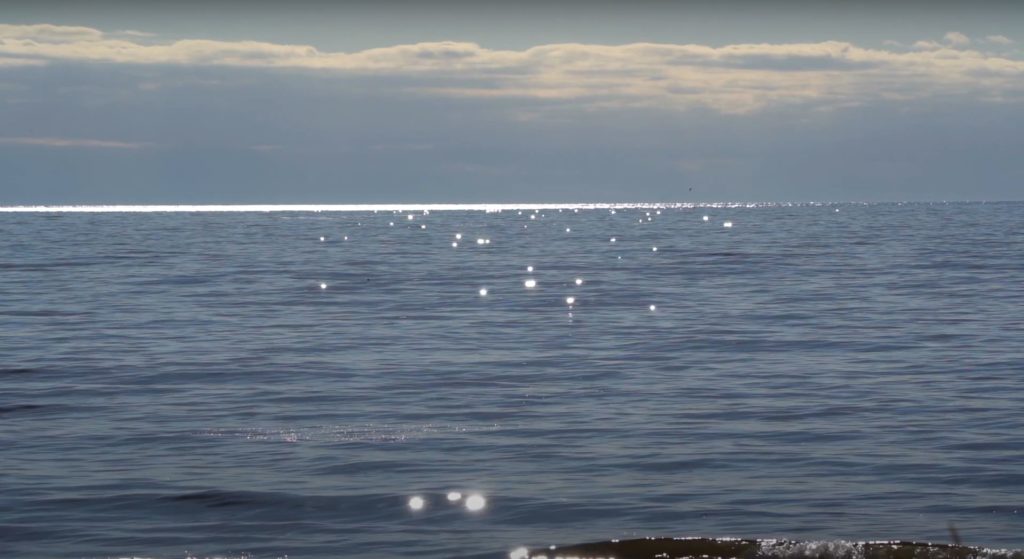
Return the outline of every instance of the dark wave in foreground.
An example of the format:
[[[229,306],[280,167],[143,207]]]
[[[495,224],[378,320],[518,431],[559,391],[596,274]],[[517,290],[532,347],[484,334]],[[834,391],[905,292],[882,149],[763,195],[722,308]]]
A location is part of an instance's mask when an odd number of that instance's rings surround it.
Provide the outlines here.
[[[511,559],[675,559],[691,558],[712,559],[975,559],[1024,559],[1024,550],[994,549],[957,545],[894,541],[874,542],[761,540],[719,538],[647,538],[643,539],[619,540],[529,550],[523,547],[510,553]]]

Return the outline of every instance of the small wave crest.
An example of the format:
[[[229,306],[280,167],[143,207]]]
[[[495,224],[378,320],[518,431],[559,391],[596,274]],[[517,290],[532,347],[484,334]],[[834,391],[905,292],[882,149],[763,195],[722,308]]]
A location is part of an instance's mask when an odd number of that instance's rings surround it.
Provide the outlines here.
[[[257,427],[247,428],[209,429],[196,433],[202,436],[236,438],[254,441],[272,441],[291,442],[316,441],[339,442],[384,443],[400,443],[432,435],[445,435],[471,433],[496,430],[500,426],[496,424],[481,425],[439,424],[432,423],[412,425],[373,424],[353,425],[330,425],[290,428],[265,428]]]
[[[553,546],[543,549],[517,549],[510,554],[510,559],[681,559],[685,558],[720,559],[1024,559],[1024,550],[994,549],[956,545],[896,541],[852,542],[841,540],[817,541],[764,540],[698,537],[694,538],[651,538],[607,541],[566,546]]]

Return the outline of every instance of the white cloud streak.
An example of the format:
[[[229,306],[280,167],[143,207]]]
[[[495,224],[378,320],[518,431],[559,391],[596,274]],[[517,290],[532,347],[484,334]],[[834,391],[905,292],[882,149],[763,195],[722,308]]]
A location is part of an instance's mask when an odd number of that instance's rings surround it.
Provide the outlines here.
[[[114,149],[139,149],[148,147],[152,144],[81,138],[34,137],[0,137],[0,145],[12,145],[33,146],[55,148],[91,148]]]
[[[46,64],[45,61],[36,59],[16,58],[7,58],[0,55],[0,68],[7,67],[41,66]]]
[[[971,42],[970,38],[961,32],[951,31],[943,35],[946,42],[955,47],[963,47],[969,45]]]
[[[985,37],[985,40],[990,43],[1002,45],[1008,45],[1015,44],[1013,40],[1005,36],[1001,35],[990,35]]]
[[[776,106],[809,105],[819,108],[844,107],[881,99],[912,100],[934,96],[965,95],[988,101],[1024,100],[1024,60],[967,49],[970,39],[958,31],[945,34],[944,42],[918,41],[910,51],[865,48],[841,41],[780,44],[736,44],[719,47],[691,44],[662,44],[640,43],[621,45],[566,44],[542,45],[523,50],[495,50],[464,42],[439,42],[402,45],[352,52],[323,52],[312,46],[249,41],[184,40],[156,43],[121,34],[107,34],[93,28],[45,25],[0,25],[0,55],[24,60],[149,65],[227,66],[270,69],[299,69],[328,74],[399,75],[412,77],[417,92],[448,96],[565,100],[589,108],[610,108],[627,106],[684,109],[703,107],[726,113],[745,113]]]

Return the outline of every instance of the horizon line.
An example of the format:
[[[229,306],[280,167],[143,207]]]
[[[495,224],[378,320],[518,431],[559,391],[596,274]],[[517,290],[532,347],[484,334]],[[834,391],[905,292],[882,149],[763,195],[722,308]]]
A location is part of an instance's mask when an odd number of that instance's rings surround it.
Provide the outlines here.
[[[362,204],[119,204],[41,205],[0,206],[0,213],[120,213],[169,212],[294,212],[411,211],[492,211],[519,210],[660,208],[665,209],[720,208],[745,208],[807,206],[897,204],[933,204],[1013,202],[1013,200],[910,200],[906,201],[818,201],[784,202],[636,202],[512,203],[384,203]]]

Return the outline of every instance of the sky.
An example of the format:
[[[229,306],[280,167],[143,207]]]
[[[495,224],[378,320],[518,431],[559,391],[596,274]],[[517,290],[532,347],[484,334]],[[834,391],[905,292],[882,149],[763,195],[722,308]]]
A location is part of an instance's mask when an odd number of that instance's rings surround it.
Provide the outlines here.
[[[72,2],[3,0],[0,10],[0,206],[46,204],[415,203],[1024,200],[1024,4],[1011,2],[700,2],[649,0],[634,2],[442,2],[381,0],[377,2]]]

